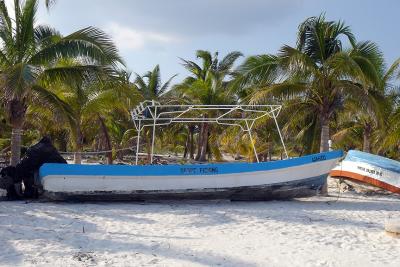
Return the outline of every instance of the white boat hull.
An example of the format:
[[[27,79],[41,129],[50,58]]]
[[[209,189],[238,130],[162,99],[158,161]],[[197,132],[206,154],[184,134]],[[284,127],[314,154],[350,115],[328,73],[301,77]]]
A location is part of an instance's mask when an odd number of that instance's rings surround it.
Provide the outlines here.
[[[194,198],[266,199],[277,198],[273,191],[283,198],[307,196],[316,193],[326,181],[329,171],[336,163],[339,155],[335,154],[330,158],[325,156],[321,158],[317,155],[311,156],[305,160],[301,158],[287,160],[280,162],[252,163],[231,163],[196,165],[132,166],[115,166],[115,176],[111,170],[112,166],[81,166],[53,164],[49,167],[70,168],[72,171],[50,171],[45,175],[41,174],[41,183],[47,195],[53,198],[93,198],[93,197],[118,199],[118,197],[133,199],[152,199],[165,198],[169,199]],[[42,171],[46,174],[46,170]]]
[[[375,155],[359,151],[350,151],[343,161],[330,172],[330,176],[345,178],[375,186],[396,193],[400,193],[400,162],[392,160]]]

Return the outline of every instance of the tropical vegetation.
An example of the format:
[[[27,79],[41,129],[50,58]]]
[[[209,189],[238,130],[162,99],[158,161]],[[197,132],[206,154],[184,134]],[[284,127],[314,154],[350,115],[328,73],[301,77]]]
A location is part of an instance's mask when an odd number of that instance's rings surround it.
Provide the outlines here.
[[[25,147],[30,145],[44,135],[50,136],[60,151],[73,153],[75,163],[80,163],[85,152],[105,151],[97,156],[110,165],[116,159],[122,162],[132,162],[137,133],[130,117],[130,110],[143,100],[154,100],[162,103],[211,105],[218,104],[257,104],[280,103],[284,106],[279,119],[289,155],[294,156],[333,149],[358,149],[400,160],[400,113],[398,80],[400,76],[400,59],[390,65],[385,62],[383,53],[373,41],[358,41],[349,27],[342,21],[328,21],[324,15],[307,18],[299,25],[296,45],[285,44],[275,53],[248,56],[240,63],[243,53],[234,50],[221,58],[218,52],[201,50],[195,51],[196,60],[179,59],[187,72],[187,77],[172,85],[175,75],[161,83],[161,69],[158,65],[143,75],[133,74],[125,69],[124,63],[110,37],[99,29],[92,27],[85,28],[64,36],[51,27],[38,25],[35,20],[38,0],[15,1],[14,9],[9,11],[4,2],[0,0],[0,156],[9,157],[12,165],[17,164]],[[229,157],[255,161],[252,145],[258,146],[258,158],[266,161],[283,155],[279,137],[272,119],[266,118],[256,124],[252,138],[235,127],[224,127],[203,123],[162,127],[157,130],[155,148],[158,153],[173,153],[183,161],[225,160]],[[147,155],[140,162],[150,162],[152,131],[148,130],[141,133]],[[57,1],[45,1],[47,8]],[[214,115],[203,113],[204,117]]]

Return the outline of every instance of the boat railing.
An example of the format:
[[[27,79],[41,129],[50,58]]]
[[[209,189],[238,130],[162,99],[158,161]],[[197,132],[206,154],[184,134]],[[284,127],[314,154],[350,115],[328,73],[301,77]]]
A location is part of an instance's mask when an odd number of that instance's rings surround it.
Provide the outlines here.
[[[152,127],[152,137],[150,163],[153,163],[154,151],[154,147],[156,131],[155,130],[157,126],[162,126],[169,125],[173,123],[215,123],[220,125],[237,126],[244,132],[248,133],[257,162],[259,162],[258,154],[255,146],[251,132],[256,121],[268,116],[274,120],[283,148],[286,158],[288,158],[286,147],[277,121],[277,117],[282,109],[282,105],[203,105],[199,104],[187,105],[179,105],[161,104],[154,100],[142,102],[131,111],[131,115],[137,132],[136,166],[138,163],[138,156],[140,144],[140,133],[146,127]]]

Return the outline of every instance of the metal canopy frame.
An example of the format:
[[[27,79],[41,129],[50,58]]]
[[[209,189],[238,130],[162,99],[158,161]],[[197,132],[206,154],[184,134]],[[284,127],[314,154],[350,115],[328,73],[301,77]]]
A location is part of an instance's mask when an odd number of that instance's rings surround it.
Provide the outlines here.
[[[259,161],[256,149],[252,136],[251,131],[256,121],[266,116],[268,116],[274,120],[284,151],[286,158],[288,158],[286,147],[276,118],[280,113],[282,106],[280,105],[190,105],[163,105],[156,101],[152,100],[147,100],[139,104],[136,108],[131,111],[131,115],[137,132],[136,157],[135,163],[138,164],[138,158],[140,143],[140,133],[146,127],[152,127],[152,140],[150,165],[153,161],[156,126],[169,125],[173,123],[215,123],[221,125],[236,126],[240,127],[243,132],[247,132],[249,136],[257,162]]]

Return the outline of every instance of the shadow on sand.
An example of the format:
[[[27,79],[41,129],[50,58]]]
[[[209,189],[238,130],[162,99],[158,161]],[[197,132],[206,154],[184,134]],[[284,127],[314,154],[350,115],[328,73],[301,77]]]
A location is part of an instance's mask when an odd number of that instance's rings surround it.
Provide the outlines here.
[[[255,221],[281,221],[287,224],[297,224],[308,225],[313,223],[345,226],[373,228],[380,226],[358,221],[349,217],[345,219],[337,219],[334,214],[351,211],[399,211],[400,199],[363,198],[357,201],[351,196],[346,196],[332,202],[333,198],[321,198],[302,200],[258,202],[219,202],[213,201],[145,203],[48,203],[0,202],[0,240],[2,247],[0,254],[0,263],[12,265],[24,263],[26,259],[16,244],[33,241],[44,240],[43,242],[54,243],[63,250],[41,251],[42,256],[50,255],[54,257],[67,257],[71,255],[71,251],[93,251],[97,254],[112,253],[139,253],[149,255],[156,255],[166,258],[173,258],[204,265],[247,266],[256,266],[251,262],[244,261],[238,258],[209,251],[196,251],[189,247],[183,249],[169,244],[169,240],[183,240],[196,239],[196,237],[184,236],[173,234],[159,234],[152,232],[131,232],[130,228],[124,231],[114,231],[104,232],[101,222],[106,221],[118,224],[128,224],[148,226],[159,223],[163,218],[163,214],[175,218],[174,225],[169,225],[170,229],[177,227],[199,228],[214,227],[226,224],[234,225],[248,219]],[[142,239],[154,239],[159,241],[153,245],[150,245]],[[328,216],[320,211],[335,211]],[[178,220],[189,216],[190,220]],[[98,238],[105,235],[111,238]]]

